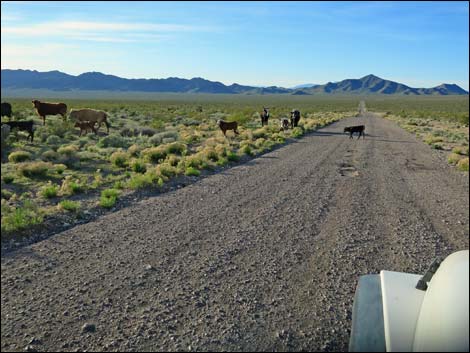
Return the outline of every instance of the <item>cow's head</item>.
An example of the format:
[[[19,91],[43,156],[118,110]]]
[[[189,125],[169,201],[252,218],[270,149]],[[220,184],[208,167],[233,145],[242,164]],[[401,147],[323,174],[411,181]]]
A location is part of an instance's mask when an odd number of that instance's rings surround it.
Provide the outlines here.
[[[38,100],[33,100],[32,103],[34,107],[38,108],[40,103]]]

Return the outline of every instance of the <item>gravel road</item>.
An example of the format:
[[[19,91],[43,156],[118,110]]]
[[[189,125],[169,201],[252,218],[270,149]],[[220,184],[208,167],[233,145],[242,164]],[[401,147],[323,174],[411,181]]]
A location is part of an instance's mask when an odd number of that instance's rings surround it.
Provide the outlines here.
[[[352,300],[359,275],[388,270],[422,273],[436,256],[445,256],[457,250],[469,249],[469,173],[458,172],[447,164],[444,157],[393,123],[371,115],[345,119],[247,163],[208,177],[181,189],[154,197],[55,235],[46,240],[3,255],[1,261],[1,351],[56,351],[172,351],[176,350],[221,351],[339,351],[347,349],[351,322]],[[366,139],[352,140],[342,132],[346,125],[366,124]]]

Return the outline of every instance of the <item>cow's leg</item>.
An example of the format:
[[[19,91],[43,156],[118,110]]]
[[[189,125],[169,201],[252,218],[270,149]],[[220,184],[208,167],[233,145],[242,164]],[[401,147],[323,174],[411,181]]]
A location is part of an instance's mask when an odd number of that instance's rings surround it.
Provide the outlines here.
[[[45,116],[42,116],[43,121],[43,125],[45,125]]]

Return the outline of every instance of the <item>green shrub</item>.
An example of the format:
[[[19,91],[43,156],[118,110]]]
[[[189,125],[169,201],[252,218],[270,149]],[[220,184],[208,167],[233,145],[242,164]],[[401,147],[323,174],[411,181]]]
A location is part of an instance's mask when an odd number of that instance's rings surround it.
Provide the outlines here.
[[[460,155],[455,153],[451,153],[448,157],[448,161],[450,164],[454,164],[454,165],[458,163],[460,159],[464,158]]]
[[[116,151],[118,152],[114,152],[110,157],[110,161],[116,166],[121,168],[125,168],[128,164],[129,155],[125,152],[121,151]]]
[[[62,175],[63,173],[67,168],[67,166],[63,164],[56,164],[54,165],[55,171],[58,173],[56,174]]]
[[[254,153],[251,148],[250,145],[243,145],[245,146],[241,147],[240,151],[244,154],[252,156],[254,155]]]
[[[469,149],[468,147],[458,146],[456,148],[455,146],[452,150],[453,153],[461,155],[469,155]]]
[[[46,144],[51,146],[55,146],[60,145],[62,140],[61,139],[59,136],[55,135],[49,135],[46,140]]]
[[[12,163],[18,163],[33,159],[32,158],[32,154],[26,151],[16,151],[11,153],[10,153],[8,157],[8,161]]]
[[[100,202],[100,206],[104,207],[105,208],[110,208],[114,206],[117,200],[119,194],[119,190],[113,189],[106,189],[101,192]]]
[[[59,187],[60,186],[52,184],[49,180],[48,184],[43,186],[40,190],[40,195],[45,198],[50,199],[48,198],[53,198],[57,196],[59,191]]]
[[[67,145],[59,147],[57,151],[58,153],[67,157],[71,157],[75,155],[78,150],[78,146],[74,145]]]
[[[167,154],[177,154],[181,155],[185,153],[186,151],[186,145],[182,143],[178,142],[172,142],[174,143],[168,144],[166,150]]]
[[[1,198],[7,200],[8,200],[12,197],[14,193],[10,191],[5,189],[1,189]]]
[[[200,175],[200,171],[199,170],[194,168],[195,167],[187,167],[185,171],[185,175],[190,176],[198,176]]]
[[[64,195],[71,195],[79,193],[83,191],[84,187],[81,183],[79,179],[74,180],[72,176],[68,174],[62,181],[59,194]]]
[[[232,152],[228,152],[227,154],[227,158],[229,161],[233,161],[235,162],[239,160],[239,157],[236,153]]]
[[[58,207],[59,209],[64,210],[71,212],[75,212],[79,209],[81,205],[79,201],[65,200],[63,200],[59,202]]]
[[[153,147],[145,149],[141,152],[141,154],[146,161],[154,163],[158,163],[158,162],[166,157],[167,153],[165,146],[160,146],[156,147]]]
[[[294,138],[298,138],[302,136],[303,134],[304,133],[302,128],[300,127],[295,127],[292,131],[292,135]]]
[[[38,177],[44,177],[46,176],[49,169],[52,169],[52,165],[48,162],[44,162],[40,161],[42,162],[29,162],[31,163],[25,162],[18,166],[18,172],[22,175],[29,178]]]
[[[154,181],[151,175],[149,174],[136,174],[138,175],[133,175],[129,180],[127,186],[128,184],[128,187],[135,190],[136,189],[141,189],[147,187],[149,187],[153,185]]]
[[[52,150],[48,150],[48,151],[43,152],[41,156],[42,160],[47,161],[57,161],[60,157],[59,153],[56,152]]]
[[[460,160],[457,164],[457,168],[462,171],[469,171],[469,159],[468,157]]]
[[[118,148],[127,148],[129,144],[128,140],[125,138],[119,135],[113,134],[100,138],[100,139],[97,144],[98,147],[103,148],[113,147]]]
[[[136,144],[132,144],[128,149],[128,153],[132,156],[137,156],[141,153],[139,152],[143,149],[138,145]]]
[[[23,204],[17,207],[11,207],[2,203],[1,222],[1,228],[2,234],[4,231],[8,232],[26,228],[40,223],[43,221],[43,212],[38,208],[36,204],[31,201],[27,199],[23,201]]]
[[[141,173],[142,174],[146,172],[146,168],[145,163],[144,163],[141,161],[136,159],[131,162],[131,166],[130,164],[132,170],[137,173]]]
[[[3,179],[2,177],[4,183],[7,184],[9,184],[13,182],[14,180],[14,176],[12,175],[5,175],[4,177],[3,175]]]

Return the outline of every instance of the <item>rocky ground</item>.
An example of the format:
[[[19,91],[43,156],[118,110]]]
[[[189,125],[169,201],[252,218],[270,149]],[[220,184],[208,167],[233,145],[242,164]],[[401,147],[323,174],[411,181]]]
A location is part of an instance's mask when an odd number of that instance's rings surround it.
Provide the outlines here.
[[[456,171],[435,151],[389,121],[369,115],[344,120],[244,164],[205,178],[189,186],[151,198],[64,231],[35,244],[1,254],[1,351],[172,351],[176,350],[199,351],[342,351],[348,348],[353,298],[358,276],[378,272],[382,269],[422,274],[434,258],[469,248],[469,174]],[[342,133],[345,125],[366,124],[366,139],[352,140]]]

